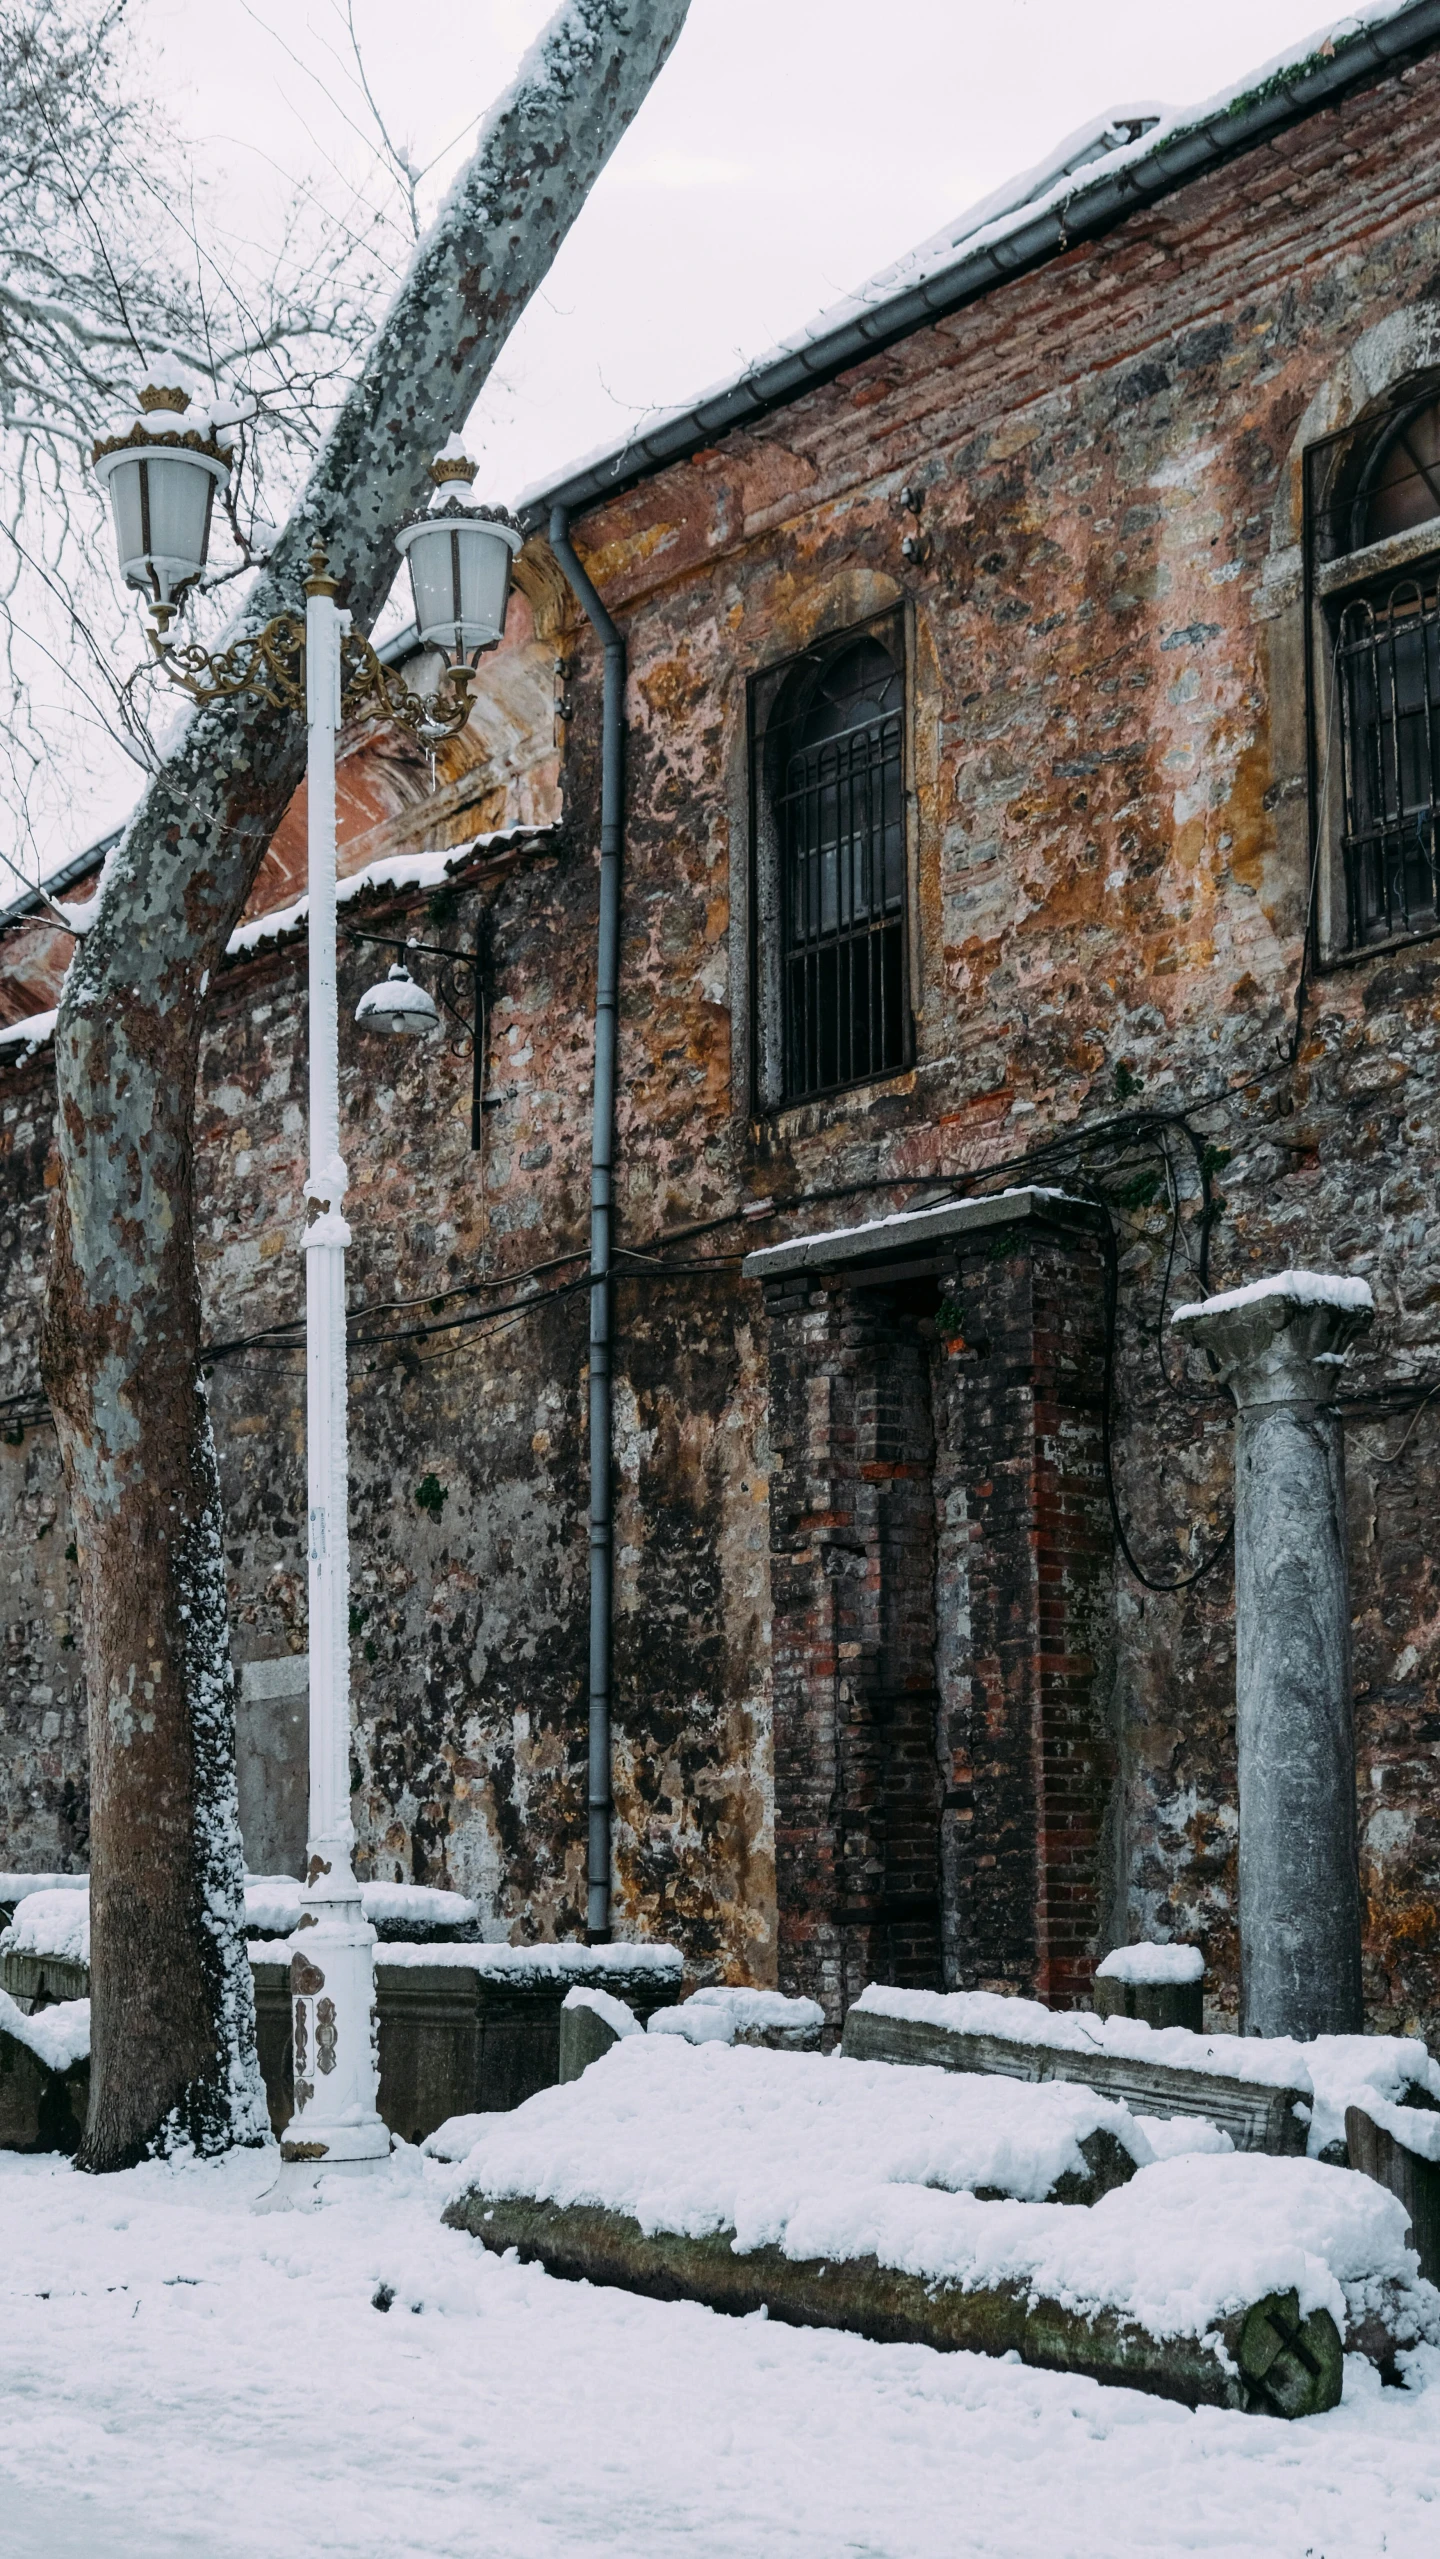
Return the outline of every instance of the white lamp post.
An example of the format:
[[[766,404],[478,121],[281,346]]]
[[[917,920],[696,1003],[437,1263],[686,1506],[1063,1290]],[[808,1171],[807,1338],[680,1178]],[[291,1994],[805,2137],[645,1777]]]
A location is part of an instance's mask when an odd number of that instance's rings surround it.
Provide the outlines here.
[[[309,562],[304,626],[287,614],[214,656],[193,644],[177,649],[166,636],[178,600],[204,569],[214,491],[227,479],[232,457],[210,437],[179,425],[189,402],[183,392],[147,386],[136,422],[95,448],[95,468],[111,497],[122,576],[150,597],[152,644],[167,674],[202,701],[251,690],[305,708],[308,729],[309,1059],[310,1166],[305,1192],[314,1212],[304,1239],[306,1266],[310,1811],[304,1903],[292,1957],[295,2113],[282,2139],[282,2160],[300,2166],[362,2165],[388,2156],[391,2139],[379,2115],[372,1927],[365,1921],[353,1861],[355,1834],[351,1816],[345,1251],[351,1235],[342,1213],[347,1171],[340,1155],[336,922],[336,731],[343,717],[376,712],[432,737],[456,732],[469,714],[468,665],[503,632],[511,563],[522,537],[511,519],[469,502],[473,471],[454,438],[435,464],[436,499],[402,528],[423,640],[447,651],[446,700],[414,696],[351,627],[318,544]],[[399,968],[362,999],[357,1018],[393,1032],[424,1032],[439,1019],[433,1000]]]

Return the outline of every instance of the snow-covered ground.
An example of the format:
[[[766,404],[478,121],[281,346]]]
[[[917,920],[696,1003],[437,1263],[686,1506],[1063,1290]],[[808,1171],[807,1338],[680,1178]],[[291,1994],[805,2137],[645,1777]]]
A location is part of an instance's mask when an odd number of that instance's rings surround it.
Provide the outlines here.
[[[1341,2408],[1297,2425],[1170,2404],[1009,2364],[809,2332],[552,2281],[441,2227],[437,2208],[456,2173],[404,2152],[371,2182],[340,2188],[313,2212],[255,2215],[249,2204],[275,2171],[263,2156],[88,2180],[57,2161],[0,2155],[0,2553],[9,2559],[261,2559],[280,2547],[332,2559],[899,2559],[1157,2559],[1181,2551],[1250,2559],[1431,2559],[1440,2541],[1440,2351],[1414,2356],[1409,2389],[1383,2391],[1370,2368],[1352,2361]],[[382,2284],[395,2294],[387,2315],[371,2306]]]

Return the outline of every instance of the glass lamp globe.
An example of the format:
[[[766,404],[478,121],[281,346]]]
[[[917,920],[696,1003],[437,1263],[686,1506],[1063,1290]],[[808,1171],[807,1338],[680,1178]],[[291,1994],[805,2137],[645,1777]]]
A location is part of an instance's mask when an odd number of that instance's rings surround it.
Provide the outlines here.
[[[439,1027],[439,1011],[431,995],[411,978],[404,965],[397,963],[390,967],[387,977],[365,991],[356,1008],[355,1021],[367,1029],[393,1036],[424,1037]]]
[[[521,527],[505,510],[482,505],[473,498],[474,465],[466,456],[458,438],[452,437],[430,467],[435,486],[429,506],[404,520],[396,538],[410,571],[418,636],[422,644],[442,648],[451,664],[474,658],[498,643],[504,628],[512,565],[524,539]]]
[[[184,389],[151,384],[140,393],[140,415],[120,433],[94,445],[93,468],[110,497],[121,573],[126,583],[146,593],[162,632],[171,618],[178,598],[200,576],[206,561],[215,492],[228,478],[233,454],[213,437],[181,423],[190,401]]]

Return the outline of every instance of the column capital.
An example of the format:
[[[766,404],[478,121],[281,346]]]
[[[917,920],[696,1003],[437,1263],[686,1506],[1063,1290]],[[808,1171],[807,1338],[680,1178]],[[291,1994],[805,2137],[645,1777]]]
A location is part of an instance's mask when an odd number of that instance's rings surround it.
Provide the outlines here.
[[[1171,1322],[1183,1338],[1212,1354],[1240,1409],[1277,1404],[1325,1404],[1333,1401],[1336,1373],[1349,1346],[1373,1322],[1374,1306],[1367,1281],[1301,1271],[1290,1271],[1176,1310]]]

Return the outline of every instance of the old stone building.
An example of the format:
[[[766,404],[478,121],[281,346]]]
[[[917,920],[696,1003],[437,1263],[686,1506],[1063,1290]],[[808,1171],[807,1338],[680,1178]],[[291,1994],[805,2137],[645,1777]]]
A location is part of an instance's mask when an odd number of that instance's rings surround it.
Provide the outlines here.
[[[1220,2015],[1236,2003],[1232,1405],[1167,1324],[1175,1303],[1292,1265],[1365,1276],[1379,1315],[1336,1383],[1346,1428],[1367,2017],[1440,2032],[1440,1595],[1429,1512],[1440,1433],[1440,994],[1435,817],[1440,798],[1440,10],[1419,0],[1195,117],[1121,116],[733,384],[525,502],[520,587],[468,734],[436,775],[395,735],[356,736],[345,764],[349,928],[432,946],[410,962],[454,1007],[428,1043],[349,1038],[356,1817],[369,1870],[475,1893],[495,1935],[572,1935],[585,1921],[587,1233],[601,718],[600,654],[546,539],[558,504],[628,651],[615,1305],[614,1929],[677,1939],[699,1973],[815,1991],[836,2015],[867,1977],[1083,1996],[1098,1952],[1141,1932],[1202,1943]],[[213,997],[196,1118],[212,1385],[228,1507],[247,1846],[256,1867],[293,1866],[303,1845],[303,930],[293,809]],[[84,1862],[85,1754],[63,1496],[33,1360],[53,1094],[44,1023],[67,938],[35,907],[10,917],[0,1095],[5,1195],[1,1865]],[[343,942],[350,1009],[390,949]]]

